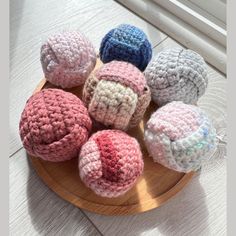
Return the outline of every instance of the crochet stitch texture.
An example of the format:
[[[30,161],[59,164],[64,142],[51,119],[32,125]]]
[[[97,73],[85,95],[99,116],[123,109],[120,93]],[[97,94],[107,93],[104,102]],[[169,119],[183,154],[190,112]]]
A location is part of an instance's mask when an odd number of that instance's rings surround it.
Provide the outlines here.
[[[131,63],[137,67],[142,71],[144,70],[151,59],[152,55],[152,48],[150,43],[145,33],[140,29],[134,26],[126,24],[122,24],[117,27],[111,30],[106,34],[102,40],[100,47],[100,57],[103,63],[109,62],[113,60],[126,61]]]
[[[96,63],[96,55],[94,47],[91,43],[82,33],[76,31],[66,32],[56,34],[48,38],[46,42],[42,45],[41,50],[41,55],[40,59],[45,76],[48,81],[57,86],[61,86],[63,88],[69,88],[77,86],[84,84],[86,79],[94,68]]]
[[[30,155],[39,157],[45,160],[55,162],[68,160],[74,157],[78,156],[78,152],[80,148],[88,139],[88,134],[91,129],[92,123],[86,108],[78,97],[68,92],[57,89],[43,89],[43,90],[33,95],[29,98],[21,115],[21,118],[19,126],[20,136],[24,147]]]
[[[195,104],[199,98],[204,94],[207,87],[208,82],[207,73],[207,69],[206,64],[203,58],[197,53],[191,50],[187,49],[175,48],[164,50],[157,54],[155,58],[150,62],[146,69],[144,73],[151,91],[152,100],[160,106],[164,105],[169,102],[174,101],[182,101],[188,104]]]
[[[155,111],[145,126],[144,139],[149,153],[155,162],[158,162],[168,168],[181,172],[190,172],[199,169],[203,161],[207,160],[209,152],[216,146],[216,133],[215,129],[205,113],[199,108],[195,106],[186,104],[182,102],[172,102]]]
[[[150,102],[151,98],[150,91],[146,83],[143,73],[130,63],[118,61],[112,61],[112,62],[105,64],[89,77],[86,81],[83,91],[83,100],[87,106],[90,115],[97,121],[111,128],[126,130],[138,125],[144,114]]]
[[[127,192],[131,188],[132,188],[143,171],[144,164],[140,147],[137,141],[123,132],[118,130],[102,130],[104,131],[99,131],[91,136],[87,142],[82,147],[79,156],[79,170],[80,176],[85,185],[90,188],[98,195],[111,198],[120,196]]]

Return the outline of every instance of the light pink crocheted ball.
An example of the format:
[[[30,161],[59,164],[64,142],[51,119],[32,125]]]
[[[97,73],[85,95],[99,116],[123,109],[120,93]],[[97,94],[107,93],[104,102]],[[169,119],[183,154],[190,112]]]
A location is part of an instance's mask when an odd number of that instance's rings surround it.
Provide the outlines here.
[[[126,193],[129,189],[133,187],[137,179],[142,173],[144,165],[139,144],[136,140],[125,133],[117,130],[103,130],[92,135],[86,143],[82,146],[79,158],[79,166],[80,176],[83,182],[97,194],[104,197],[117,197]]]
[[[48,38],[46,42],[42,45],[41,50],[41,62],[44,73],[47,80],[53,84],[59,86],[63,88],[69,88],[81,85],[83,84],[91,72],[94,68],[96,63],[96,55],[95,50],[93,46],[89,40],[81,33],[76,31],[60,33],[54,35]]]
[[[20,136],[24,147],[30,155],[39,157],[45,160],[55,162],[68,160],[76,156],[77,158],[80,147],[87,141],[89,132],[91,129],[92,123],[86,108],[78,97],[68,92],[58,89],[45,89],[31,96],[28,100],[22,113],[19,126]]]
[[[94,73],[86,80],[83,91],[83,100],[87,105],[90,115],[97,121],[110,128],[125,130],[137,126],[141,120],[150,102],[151,98],[149,87],[147,85],[146,80],[142,72],[132,64],[121,61],[112,61],[112,62],[105,64]]]
[[[208,160],[212,151],[214,151],[216,144],[216,131],[212,123],[204,111],[197,106],[185,104],[179,101],[175,101],[165,105],[152,114],[145,127],[144,138],[147,148],[154,161],[159,163],[171,169],[181,172],[186,172],[195,171],[199,169],[204,161]]]

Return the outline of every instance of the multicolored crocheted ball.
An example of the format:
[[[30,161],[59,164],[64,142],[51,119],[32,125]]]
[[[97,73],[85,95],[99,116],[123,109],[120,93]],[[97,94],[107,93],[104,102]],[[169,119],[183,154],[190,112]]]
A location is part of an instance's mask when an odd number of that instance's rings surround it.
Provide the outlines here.
[[[113,197],[117,197],[124,194],[133,187],[140,175],[142,174],[144,165],[141,152],[140,147],[136,139],[129,136],[124,132],[116,130],[103,130],[92,135],[89,139],[82,147],[79,156],[79,170],[80,176],[85,185],[90,188],[98,195],[111,198]]]
[[[48,161],[56,162],[68,160],[76,156],[77,158],[80,147],[87,141],[89,132],[91,129],[92,123],[86,108],[78,97],[68,92],[57,89],[45,89],[36,93],[29,98],[21,115],[20,125],[19,123],[20,136],[24,147],[30,155],[36,156]]]
[[[123,24],[109,31],[102,40],[100,47],[100,57],[104,64],[105,63],[115,60],[122,61],[126,61],[131,63],[137,67],[142,71],[144,70],[151,59],[152,55],[152,48],[150,43],[145,33],[140,29],[134,26],[126,24]]]
[[[205,113],[199,108],[193,105],[183,104],[185,103],[179,101],[177,102],[172,102],[160,108],[154,113],[152,115],[146,125],[144,136],[145,142],[149,153],[155,162],[158,162],[168,168],[181,172],[187,172],[194,171],[200,168],[200,167],[204,161],[208,160],[210,154],[214,149],[216,145],[216,133],[215,129]]]
[[[141,120],[150,102],[151,98],[150,91],[146,83],[143,73],[130,63],[118,61],[112,61],[112,62],[105,64],[93,73],[86,81],[83,92],[83,100],[87,105],[90,115],[97,121],[110,128],[125,130],[137,126]]]
[[[199,98],[204,94],[207,87],[208,82],[207,73],[207,67],[205,62],[203,58],[197,53],[193,51],[188,49],[176,48],[172,48],[160,52],[156,56],[149,64],[146,69],[144,73],[151,91],[152,100],[160,106],[172,101],[182,101],[188,104],[195,104]]]
[[[59,86],[63,88],[69,88],[77,86],[84,84],[85,81],[91,72],[94,68],[96,63],[96,53],[94,48],[90,41],[82,34],[76,31],[70,31],[72,32],[65,31],[67,32],[56,34],[48,38],[46,42],[42,45],[41,50],[41,62],[44,73],[47,80],[53,84]]]

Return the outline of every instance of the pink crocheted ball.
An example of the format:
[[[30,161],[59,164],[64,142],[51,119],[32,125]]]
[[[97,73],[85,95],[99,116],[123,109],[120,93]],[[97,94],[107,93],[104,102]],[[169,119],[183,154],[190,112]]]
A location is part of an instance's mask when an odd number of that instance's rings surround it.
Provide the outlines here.
[[[142,72],[136,67],[130,63],[121,61],[112,61],[112,62],[105,64],[89,76],[85,83],[83,91],[83,100],[87,105],[90,115],[97,121],[110,128],[125,130],[137,126],[141,120],[150,102],[151,98],[149,87],[147,85],[146,80]]]
[[[54,35],[48,38],[46,42],[42,45],[41,50],[41,62],[44,73],[47,80],[53,84],[59,86],[63,88],[69,88],[77,86],[84,84],[85,81],[91,72],[94,68],[96,63],[96,53],[94,48],[90,41],[82,34],[76,31],[60,33]]]
[[[36,156],[48,161],[58,162],[68,160],[79,155],[78,153],[81,146],[87,141],[89,132],[91,129],[92,123],[86,108],[78,97],[68,92],[58,89],[45,89],[31,96],[28,100],[24,109],[21,115],[21,118],[19,126],[20,136],[24,147],[30,155]]]
[[[197,106],[185,104],[182,102],[175,101],[167,104],[154,112],[148,121],[145,128],[144,137],[147,149],[155,162],[158,162],[168,168],[181,172],[185,172],[196,171],[201,167],[202,163],[209,159],[211,153],[214,149],[216,145],[216,130],[204,111]]]
[[[79,158],[79,166],[80,176],[85,185],[93,190],[97,194],[101,196],[110,198],[122,195],[133,187],[138,177],[142,174],[144,165],[139,144],[136,140],[125,133],[117,130],[103,130],[92,135],[86,143],[82,146]]]

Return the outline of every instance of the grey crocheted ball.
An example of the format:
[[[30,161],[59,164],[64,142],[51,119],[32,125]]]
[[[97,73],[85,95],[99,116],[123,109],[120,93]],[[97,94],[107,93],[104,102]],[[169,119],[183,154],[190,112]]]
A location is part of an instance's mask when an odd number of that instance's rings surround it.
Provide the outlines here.
[[[59,86],[63,88],[69,88],[81,85],[83,84],[91,72],[94,68],[96,63],[96,53],[94,48],[90,41],[82,34],[77,31],[67,31],[65,32],[56,34],[48,38],[46,42],[42,45],[41,50],[41,62],[44,73],[47,80],[53,84]]]
[[[164,50],[157,54],[153,60],[149,64],[146,69],[144,73],[151,91],[152,99],[154,102],[161,106],[169,102],[174,101],[182,101],[188,104],[195,104],[199,98],[204,94],[207,87],[208,82],[207,73],[207,69],[206,64],[203,58],[197,53],[189,49],[175,48]]]

